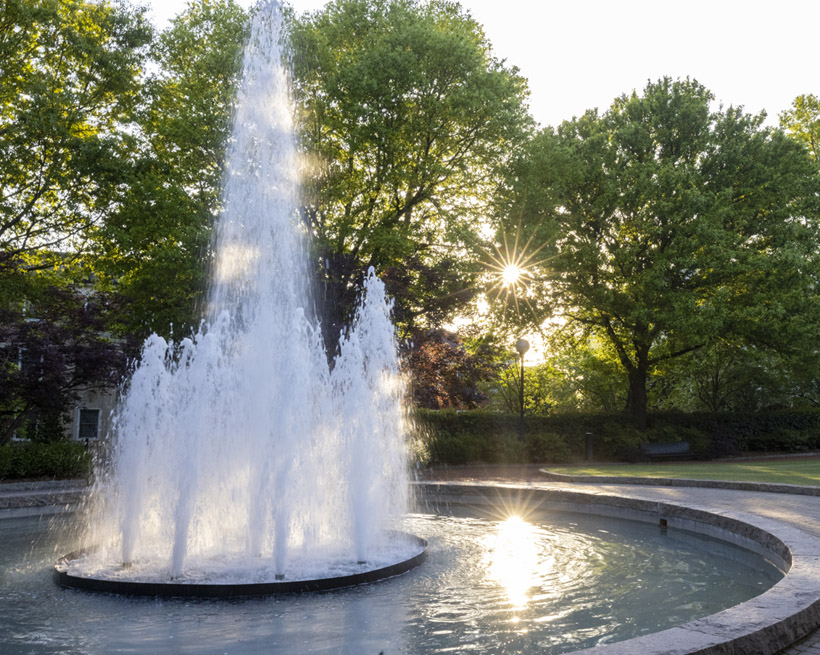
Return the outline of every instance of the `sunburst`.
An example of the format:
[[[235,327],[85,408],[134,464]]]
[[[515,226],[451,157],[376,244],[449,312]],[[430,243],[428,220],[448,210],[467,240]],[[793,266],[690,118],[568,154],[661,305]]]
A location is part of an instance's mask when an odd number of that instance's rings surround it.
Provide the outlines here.
[[[535,260],[545,246],[546,242],[531,250],[534,234],[519,248],[520,227],[516,231],[514,241],[511,246],[505,233],[502,237],[502,243],[495,246],[495,253],[485,252],[490,260],[488,265],[493,281],[489,290],[495,302],[501,299],[505,311],[511,300],[515,307],[516,313],[520,315],[521,308],[519,302],[524,302],[531,307],[528,296],[530,286],[536,282],[534,271],[535,267],[547,259]]]
[[[505,287],[510,287],[516,284],[521,276],[525,273],[524,269],[520,268],[515,264],[509,264],[500,272],[502,285]]]
[[[472,245],[475,251],[480,251],[482,255],[479,265],[480,269],[471,271],[479,277],[476,283],[439,297],[440,300],[469,292],[481,292],[487,304],[502,300],[502,314],[506,314],[507,307],[512,304],[516,307],[516,313],[520,315],[519,301],[523,302],[533,309],[529,299],[531,285],[544,282],[542,277],[536,277],[535,269],[551,258],[546,257],[536,260],[537,256],[548,243],[547,240],[531,251],[535,235],[531,235],[522,248],[519,248],[521,229],[520,224],[516,230],[515,237],[511,245],[506,233],[502,233],[501,244],[493,244],[492,250],[486,248],[474,239]],[[438,243],[434,248],[449,249],[450,247]]]

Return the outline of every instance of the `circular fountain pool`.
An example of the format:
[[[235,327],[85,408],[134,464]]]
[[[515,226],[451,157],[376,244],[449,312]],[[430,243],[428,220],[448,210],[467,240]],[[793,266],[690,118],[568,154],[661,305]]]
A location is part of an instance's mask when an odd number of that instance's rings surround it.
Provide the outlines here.
[[[0,637],[5,653],[98,653],[121,652],[184,653],[387,653],[422,654],[466,651],[480,653],[568,652],[585,647],[627,639],[708,615],[762,593],[781,577],[777,569],[761,557],[731,545],[681,530],[663,530],[643,523],[563,513],[535,513],[520,517],[483,514],[483,509],[457,509],[409,515],[403,528],[428,540],[428,559],[422,567],[382,582],[313,595],[301,594],[231,601],[136,598],[83,593],[56,587],[49,576],[56,555],[72,547],[64,535],[33,519],[9,519],[0,524],[5,545],[0,554],[4,574],[0,582]]]

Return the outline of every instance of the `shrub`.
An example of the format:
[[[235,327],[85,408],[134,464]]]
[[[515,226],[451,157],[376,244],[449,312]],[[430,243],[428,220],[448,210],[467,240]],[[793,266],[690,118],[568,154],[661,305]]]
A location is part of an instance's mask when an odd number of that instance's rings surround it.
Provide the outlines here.
[[[27,442],[6,444],[0,447],[0,480],[4,481],[26,479],[66,479],[87,477],[91,473],[92,458],[81,443],[75,442],[60,441],[47,443]]]
[[[415,410],[415,442],[423,444],[420,450],[428,454],[428,459],[422,463],[439,464],[546,462],[564,462],[584,458],[586,433],[592,433],[595,460],[640,460],[640,444],[646,442],[688,441],[696,458],[703,459],[732,456],[747,452],[793,452],[820,449],[820,410],[810,410],[736,414],[663,412],[650,415],[647,430],[637,430],[629,416],[621,413],[598,414],[572,413],[526,416],[524,424],[524,442],[520,438],[521,421],[519,415],[481,410],[462,411],[442,410]]]
[[[564,439],[554,432],[541,432],[543,433],[528,434],[526,440],[526,450],[529,462],[544,463],[564,463],[572,460],[572,454]]]

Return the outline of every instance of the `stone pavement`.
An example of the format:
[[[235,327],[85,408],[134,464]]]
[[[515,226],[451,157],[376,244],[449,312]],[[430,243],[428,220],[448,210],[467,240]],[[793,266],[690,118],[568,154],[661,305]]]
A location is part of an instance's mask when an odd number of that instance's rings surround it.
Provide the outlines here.
[[[820,639],[816,633],[781,652],[784,655],[820,655]]]
[[[0,519],[7,518],[53,514],[73,509],[79,506],[85,498],[87,491],[86,483],[82,480],[67,480],[63,481],[27,482],[0,483]]]

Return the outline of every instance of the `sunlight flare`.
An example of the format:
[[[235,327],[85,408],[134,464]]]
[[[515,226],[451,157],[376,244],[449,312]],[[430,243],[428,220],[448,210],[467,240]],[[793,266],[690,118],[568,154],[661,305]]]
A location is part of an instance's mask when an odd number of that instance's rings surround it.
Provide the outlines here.
[[[502,585],[514,610],[527,606],[529,599],[529,590],[537,583],[538,557],[536,528],[516,514],[498,524],[497,529],[489,540],[487,571],[488,577]]]
[[[536,268],[546,260],[535,260],[537,256],[545,246],[546,242],[533,249],[534,233],[523,245],[519,242],[521,236],[519,227],[511,244],[506,235],[502,234],[502,242],[494,246],[495,253],[487,252],[489,273],[493,280],[488,293],[494,301],[502,300],[505,311],[508,305],[512,305],[515,309],[516,314],[521,314],[521,302],[529,306],[533,293],[533,287],[537,281],[535,274]]]
[[[515,285],[524,272],[524,271],[515,264],[509,264],[501,271],[502,285],[508,287]]]

